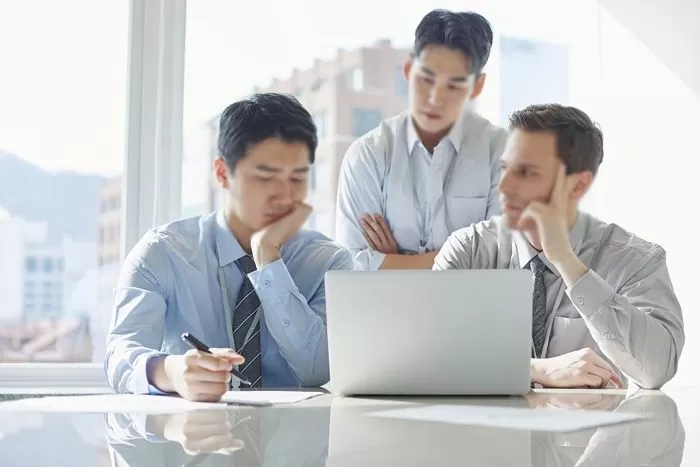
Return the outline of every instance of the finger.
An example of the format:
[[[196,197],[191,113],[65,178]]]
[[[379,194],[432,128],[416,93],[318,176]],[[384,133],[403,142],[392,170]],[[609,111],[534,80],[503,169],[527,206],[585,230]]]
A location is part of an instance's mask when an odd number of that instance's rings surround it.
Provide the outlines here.
[[[245,358],[238,354],[234,350],[227,348],[210,348],[211,353],[227,361],[233,365],[239,365],[245,362]]]
[[[611,365],[605,360],[592,350],[588,350],[590,351],[585,354],[584,359],[590,363],[607,371],[612,374],[615,373]]]
[[[198,352],[187,359],[187,370],[193,370],[198,367],[211,371],[230,371],[233,365],[225,359],[215,355],[202,352]]]
[[[230,433],[223,433],[200,439],[187,439],[182,445],[185,452],[191,455],[195,455],[201,453],[210,453],[219,451],[232,452],[242,449],[244,445],[243,441],[235,438]]]
[[[213,371],[202,368],[200,368],[196,371],[193,371],[187,374],[185,378],[188,382],[193,383],[228,383],[231,378],[231,373],[228,371]]]
[[[590,373],[586,373],[583,377],[583,384],[584,384],[589,387],[593,388],[597,388],[601,387],[603,383],[603,379],[600,377],[594,374]]]
[[[311,206],[305,203],[301,203],[293,210],[292,215],[297,221],[301,226],[305,222],[313,210]]]
[[[612,372],[598,366],[594,364],[590,364],[583,368],[588,373],[597,376],[602,380],[601,386],[606,386],[613,376]]]
[[[382,232],[386,242],[388,248],[392,249],[396,248],[396,242],[393,233],[385,219],[380,215],[375,215],[375,219],[379,226]]]
[[[624,383],[621,378],[617,373],[613,371],[612,378],[611,376],[611,380],[617,387],[618,388],[622,388],[624,387]]]
[[[538,202],[532,202],[524,209],[518,221],[517,229],[527,231],[537,229],[540,225],[543,213],[543,205]]]
[[[204,382],[199,382],[192,385],[190,389],[191,393],[193,393],[197,401],[218,402],[223,394],[227,392],[228,388],[228,384],[224,383]]]
[[[563,208],[566,204],[567,192],[566,188],[567,182],[566,167],[564,163],[560,163],[555,180],[554,186],[550,198],[550,203],[553,207],[558,208]]]
[[[380,228],[376,222],[372,218],[368,218],[365,224],[366,226],[365,231],[372,239],[374,243],[379,249],[383,249],[384,247],[383,235]]]
[[[377,251],[379,250],[378,246],[377,246],[369,235],[364,231],[363,230],[363,235],[365,238],[367,242],[369,247]]]

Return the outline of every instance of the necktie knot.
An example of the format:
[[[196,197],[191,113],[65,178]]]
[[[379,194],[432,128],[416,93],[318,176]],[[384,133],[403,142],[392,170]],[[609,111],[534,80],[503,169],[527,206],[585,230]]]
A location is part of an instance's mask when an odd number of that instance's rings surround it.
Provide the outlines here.
[[[535,274],[539,274],[544,273],[544,272],[547,268],[547,267],[543,261],[541,260],[539,256],[535,256],[530,260],[529,265],[530,268],[534,275]]]
[[[236,260],[237,264],[240,268],[246,275],[249,274],[257,269],[256,265],[251,255],[245,255]]]

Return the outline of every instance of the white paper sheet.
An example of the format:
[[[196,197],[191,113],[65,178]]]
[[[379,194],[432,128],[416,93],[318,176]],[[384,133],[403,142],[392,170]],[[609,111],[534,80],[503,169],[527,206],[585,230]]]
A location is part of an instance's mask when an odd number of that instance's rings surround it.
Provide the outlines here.
[[[505,407],[454,405],[432,405],[427,406],[372,412],[369,416],[419,421],[438,422],[456,424],[486,426],[524,430],[543,431],[561,431],[565,432],[643,419],[643,415],[628,413],[580,410],[549,409],[528,409]]]
[[[281,391],[230,391],[223,395],[220,403],[207,403],[190,401],[177,396],[116,394],[98,395],[28,398],[0,403],[0,411],[62,412],[87,413],[130,413],[163,414],[206,409],[225,409],[228,404],[263,405],[290,404],[323,394],[319,392]]]
[[[230,404],[265,405],[290,404],[295,403],[312,398],[324,394],[321,392],[285,391],[230,391],[223,395],[221,401]]]

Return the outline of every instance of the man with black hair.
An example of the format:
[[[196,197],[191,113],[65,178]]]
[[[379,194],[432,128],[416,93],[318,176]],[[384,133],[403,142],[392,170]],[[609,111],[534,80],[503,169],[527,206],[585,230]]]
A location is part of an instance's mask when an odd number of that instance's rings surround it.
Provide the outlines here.
[[[317,146],[317,131],[310,115],[294,98],[279,94],[258,94],[229,106],[220,117],[219,155],[214,164],[214,175],[222,190],[222,210],[213,214],[176,221],[149,231],[127,256],[115,291],[114,308],[108,339],[105,366],[110,385],[118,392],[143,393],[175,392],[191,400],[217,400],[230,387],[232,366],[237,366],[253,387],[320,386],[329,380],[325,311],[324,273],[329,270],[353,268],[349,253],[318,232],[299,230],[312,210],[305,202],[309,172]],[[211,354],[189,348],[180,338],[189,331],[213,349]]]
[[[404,74],[409,84],[409,109],[400,115],[387,120],[352,144],[343,160],[338,186],[336,217],[336,240],[351,250],[356,269],[366,270],[387,269],[429,269],[437,252],[451,232],[499,213],[497,186],[499,175],[499,160],[505,141],[505,131],[470,110],[468,102],[480,96],[486,79],[483,69],[488,60],[494,35],[487,20],[477,13],[434,10],[425,16],[416,29],[413,50],[404,65]]]

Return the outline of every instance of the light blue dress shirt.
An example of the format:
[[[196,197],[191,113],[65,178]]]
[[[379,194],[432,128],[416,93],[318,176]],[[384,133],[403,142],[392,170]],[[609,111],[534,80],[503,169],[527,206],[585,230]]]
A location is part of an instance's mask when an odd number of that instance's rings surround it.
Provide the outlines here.
[[[246,254],[229,229],[223,212],[173,222],[150,231],[143,237],[126,258],[115,292],[113,314],[108,335],[105,368],[110,385],[118,392],[147,393],[155,390],[148,381],[149,360],[171,354],[182,354],[191,348],[180,339],[182,332],[191,332],[212,348],[235,348],[230,325],[232,318],[225,315],[218,270],[223,269],[229,301],[234,305],[244,276],[234,261]],[[320,386],[329,380],[324,278],[326,270],[352,269],[352,260],[349,253],[320,233],[302,230],[282,247],[280,259],[248,275],[260,299],[262,307],[261,330],[262,377],[263,387]]]
[[[402,253],[420,253],[439,250],[452,232],[500,213],[497,188],[500,178],[500,158],[505,145],[506,131],[469,110],[465,110],[446,137],[429,153],[420,141],[408,111],[383,122],[379,126],[353,143],[348,150],[341,167],[338,185],[336,217],[336,241],[351,250],[356,270],[377,270],[384,260],[385,255],[369,248],[359,221],[364,214],[380,214],[386,219]]]

